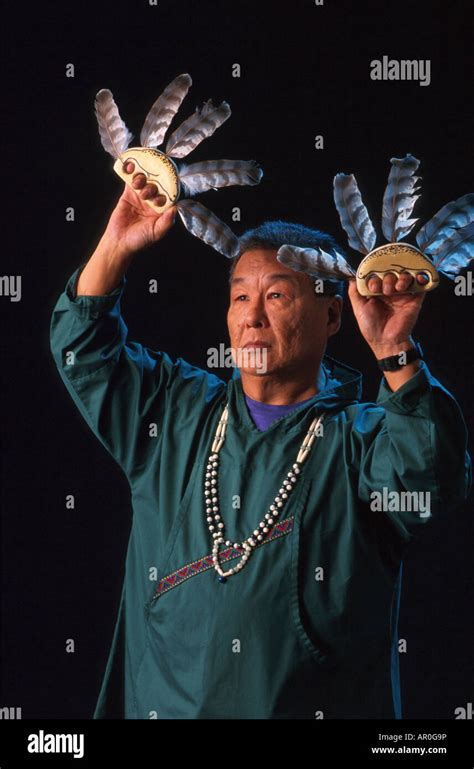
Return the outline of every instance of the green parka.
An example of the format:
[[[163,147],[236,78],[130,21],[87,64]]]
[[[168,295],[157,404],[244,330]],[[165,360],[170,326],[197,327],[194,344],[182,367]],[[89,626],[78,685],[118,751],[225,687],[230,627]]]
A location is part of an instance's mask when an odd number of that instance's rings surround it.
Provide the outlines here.
[[[376,403],[361,403],[361,374],[326,355],[322,365],[323,387],[308,403],[259,432],[248,412],[238,371],[228,383],[203,370],[130,340],[119,306],[126,278],[108,295],[76,297],[75,289],[82,264],[71,276],[54,309],[51,324],[51,349],[61,377],[87,424],[121,467],[130,484],[133,514],[122,593],[112,646],[93,718],[162,719],[401,718],[397,640],[402,558],[411,540],[431,521],[452,511],[466,498],[471,482],[471,462],[466,450],[466,426],[456,401],[430,373],[426,364],[401,388],[393,393],[382,378]],[[219,456],[219,497],[227,535],[234,543],[249,537],[263,516],[295,459],[307,429],[314,417],[324,412],[323,436],[318,437],[270,538],[257,546],[245,568],[222,584],[213,568],[204,501],[204,474],[217,423],[228,400],[229,418],[226,439]],[[430,515],[407,509],[376,509],[371,494],[383,492],[430,492]],[[241,557],[228,547],[224,570]]]

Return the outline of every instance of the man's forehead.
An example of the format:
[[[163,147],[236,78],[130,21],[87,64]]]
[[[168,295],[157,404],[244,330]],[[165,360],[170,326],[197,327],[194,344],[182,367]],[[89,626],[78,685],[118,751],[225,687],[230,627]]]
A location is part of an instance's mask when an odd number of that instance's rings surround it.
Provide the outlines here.
[[[269,273],[264,275],[264,279],[273,281],[278,280],[287,280],[291,282],[295,282],[296,277],[289,274],[279,273]],[[231,284],[251,282],[255,281],[255,277],[250,275],[244,275],[240,276],[233,276],[231,280]]]
[[[277,259],[277,249],[252,249],[244,252],[238,260],[231,280],[231,284],[237,283],[254,282],[257,274],[262,275],[265,281],[286,280],[294,283],[298,283],[298,277],[295,271],[281,264]]]

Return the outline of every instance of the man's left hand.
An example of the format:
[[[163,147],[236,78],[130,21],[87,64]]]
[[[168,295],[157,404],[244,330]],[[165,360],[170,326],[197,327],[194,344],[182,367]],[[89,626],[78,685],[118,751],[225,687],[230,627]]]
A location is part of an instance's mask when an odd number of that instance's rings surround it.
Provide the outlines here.
[[[384,276],[383,281],[379,278],[375,277],[370,280],[368,286],[371,291],[376,292],[383,291],[383,296],[365,297],[358,293],[355,280],[350,280],[348,292],[352,307],[361,332],[377,359],[388,357],[409,349],[414,346],[411,334],[416,323],[426,292],[412,293],[404,293],[412,285],[413,277],[408,273],[401,273],[398,279],[393,275],[389,274]]]

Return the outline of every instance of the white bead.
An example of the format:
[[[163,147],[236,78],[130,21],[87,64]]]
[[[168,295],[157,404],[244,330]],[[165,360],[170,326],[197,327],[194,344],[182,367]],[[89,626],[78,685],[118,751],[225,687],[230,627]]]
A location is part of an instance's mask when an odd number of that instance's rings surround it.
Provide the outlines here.
[[[224,527],[224,525],[222,522],[218,524],[218,528],[221,529],[225,528]]]
[[[283,502],[279,501],[277,504],[279,508],[283,507]]]
[[[271,518],[268,519],[268,523],[269,525],[273,524],[273,519]]]
[[[257,536],[259,533],[259,532],[258,529],[254,530],[253,534],[255,535],[253,536]]]
[[[284,492],[283,491],[282,495],[281,495],[283,499],[287,499],[288,498],[288,494]]]
[[[264,533],[267,533],[269,531],[268,527],[264,527],[263,530]]]

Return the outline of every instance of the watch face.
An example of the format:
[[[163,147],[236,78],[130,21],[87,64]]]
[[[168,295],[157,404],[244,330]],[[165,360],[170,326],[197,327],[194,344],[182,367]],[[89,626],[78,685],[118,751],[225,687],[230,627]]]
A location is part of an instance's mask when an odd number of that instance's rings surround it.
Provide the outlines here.
[[[430,260],[416,247],[402,243],[391,243],[379,247],[373,250],[363,259],[358,268],[356,276],[357,287],[360,294],[366,296],[372,296],[381,295],[381,293],[370,292],[368,288],[367,283],[373,275],[382,278],[388,274],[393,274],[398,278],[402,272],[408,272],[414,277],[414,282],[407,293],[416,293],[432,290],[438,286],[439,282],[438,272]]]
[[[148,183],[152,183],[157,187],[159,196],[154,201],[148,200],[144,201],[154,210],[158,213],[162,213],[178,200],[180,192],[180,184],[177,167],[170,158],[158,150],[140,147],[126,149],[114,163],[114,170],[133,190],[132,183],[133,179],[139,174],[145,174]]]

